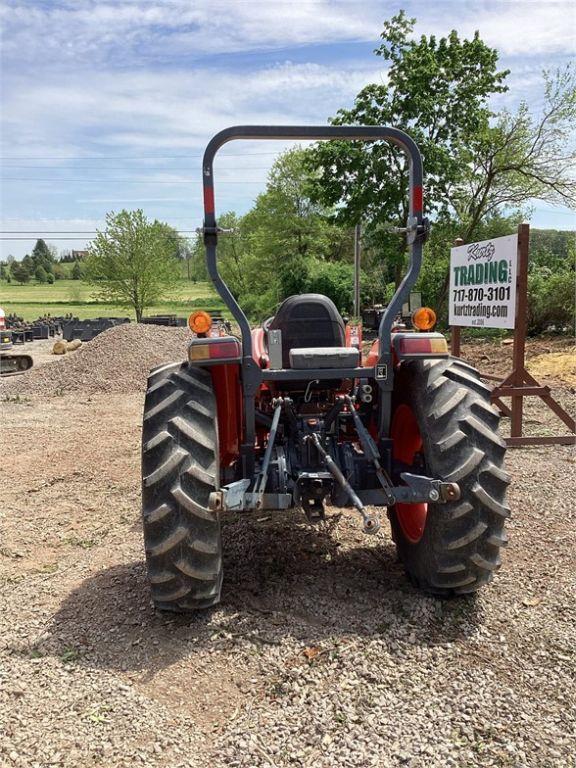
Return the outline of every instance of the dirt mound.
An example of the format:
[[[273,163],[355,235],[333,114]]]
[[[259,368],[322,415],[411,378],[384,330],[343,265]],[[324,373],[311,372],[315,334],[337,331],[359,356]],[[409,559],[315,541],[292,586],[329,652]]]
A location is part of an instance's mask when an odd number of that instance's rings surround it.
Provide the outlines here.
[[[541,355],[531,360],[528,367],[530,372],[537,378],[541,378],[561,380],[573,386],[576,386],[576,356],[572,350],[571,352],[567,353],[558,352]]]
[[[16,395],[48,397],[71,392],[90,394],[103,392],[126,393],[144,390],[149,369],[160,364],[186,359],[186,343],[190,336],[188,329],[145,325],[127,324],[108,329],[89,342],[84,343],[79,350],[68,354],[56,362],[37,368],[22,376],[11,377],[1,383],[0,390],[3,396]]]
[[[544,384],[563,387],[575,385],[574,360],[575,356],[574,340],[568,337],[549,337],[530,338],[526,340],[526,360],[528,370]],[[461,357],[482,372],[504,377],[510,374],[513,368],[513,346],[511,341],[478,340],[462,342]]]

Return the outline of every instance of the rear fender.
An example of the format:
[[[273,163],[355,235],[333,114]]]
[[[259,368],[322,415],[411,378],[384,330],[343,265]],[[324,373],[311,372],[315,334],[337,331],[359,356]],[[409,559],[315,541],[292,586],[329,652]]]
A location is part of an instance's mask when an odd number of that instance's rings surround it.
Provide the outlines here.
[[[449,358],[449,352],[446,339],[442,334],[433,332],[405,333],[399,333],[393,334],[393,350],[395,360],[399,362],[408,359],[428,359]]]
[[[222,468],[229,466],[238,459],[242,428],[242,397],[240,379],[241,345],[236,338],[230,336],[210,338],[195,337],[190,341],[188,349],[188,362],[190,366],[205,368],[210,371],[217,403],[220,462]]]
[[[202,367],[210,367],[220,365],[227,365],[231,363],[240,363],[241,359],[241,345],[238,339],[232,336],[203,337],[199,336],[195,336],[189,343],[188,348],[188,360],[191,365],[199,365]]]
[[[392,352],[395,365],[405,359],[435,359],[450,357],[446,339],[441,333],[407,332],[397,332],[392,335]],[[379,357],[379,343],[377,339],[372,345],[370,350],[363,362],[363,367],[372,367],[377,364]]]

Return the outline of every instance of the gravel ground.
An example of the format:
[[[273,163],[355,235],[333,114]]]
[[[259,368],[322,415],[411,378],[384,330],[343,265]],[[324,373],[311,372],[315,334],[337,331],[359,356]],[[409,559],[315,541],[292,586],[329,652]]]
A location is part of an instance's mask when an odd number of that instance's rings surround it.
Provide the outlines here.
[[[103,394],[80,390],[47,399],[40,387],[36,392],[0,403],[0,451],[10,466],[10,482],[2,484],[3,515],[0,560],[0,764],[13,767],[136,766],[270,768],[351,768],[500,766],[546,768],[576,766],[575,655],[576,650],[574,456],[570,448],[511,449],[507,467],[512,474],[510,543],[496,580],[477,597],[443,601],[421,595],[406,581],[387,530],[366,538],[353,514],[333,514],[323,528],[310,528],[299,514],[228,517],[223,524],[226,578],[221,606],[192,618],[168,617],[153,612],[146,587],[139,516],[139,446],[142,397],[140,392]],[[534,405],[538,429],[556,429],[555,417]],[[566,388],[559,398],[568,403],[572,394]],[[130,386],[140,388],[138,375]]]
[[[72,392],[87,394],[102,393],[128,393],[144,390],[150,368],[164,363],[186,358],[186,341],[192,337],[187,328],[176,328],[148,325],[125,324],[108,329],[74,352],[61,356],[52,356],[53,364],[48,368],[44,365],[47,355],[33,355],[35,366],[26,376],[9,377],[0,383],[0,393],[7,395],[34,396],[47,397]]]

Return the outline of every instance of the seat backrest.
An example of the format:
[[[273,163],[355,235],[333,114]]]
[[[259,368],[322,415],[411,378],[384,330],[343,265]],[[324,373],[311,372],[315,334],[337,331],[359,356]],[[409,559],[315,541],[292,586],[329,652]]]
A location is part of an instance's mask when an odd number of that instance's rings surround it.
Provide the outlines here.
[[[291,348],[338,347],[345,347],[345,329],[344,322],[333,302],[326,296],[319,294],[302,294],[289,297],[281,304],[275,315],[266,325],[266,330],[280,330],[282,334],[282,355],[284,368],[290,368],[290,352]]]

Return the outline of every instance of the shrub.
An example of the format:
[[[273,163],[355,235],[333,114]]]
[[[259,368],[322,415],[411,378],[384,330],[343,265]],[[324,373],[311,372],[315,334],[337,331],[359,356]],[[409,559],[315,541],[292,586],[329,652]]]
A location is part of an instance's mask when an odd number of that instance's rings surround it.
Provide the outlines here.
[[[317,261],[311,265],[311,273],[308,285],[308,291],[325,295],[331,299],[341,313],[350,313],[353,306],[353,269],[352,264]]]
[[[279,279],[281,298],[283,299],[287,297],[309,291],[310,275],[310,270],[307,261],[302,257],[295,257],[284,262],[281,266],[279,272]]]
[[[554,273],[550,268],[541,266],[530,271],[528,278],[528,331],[532,335],[551,329],[561,332],[566,330],[573,332],[576,320],[576,316],[574,271],[570,269]]]
[[[35,268],[34,276],[38,283],[46,283],[48,280],[48,274],[44,268],[40,265]]]
[[[30,272],[26,264],[22,262],[14,262],[11,267],[11,274],[14,279],[20,284],[24,284],[29,282],[31,277]]]
[[[66,279],[67,275],[65,268],[60,263],[56,263],[53,267],[53,273],[56,280]]]

